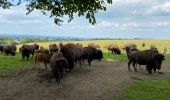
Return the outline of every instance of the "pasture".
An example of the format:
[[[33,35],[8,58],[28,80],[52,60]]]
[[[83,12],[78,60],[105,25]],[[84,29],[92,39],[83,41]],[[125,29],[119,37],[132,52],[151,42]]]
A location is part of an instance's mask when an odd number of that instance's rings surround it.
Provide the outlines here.
[[[0,54],[0,91],[5,91],[0,94],[0,100],[24,100],[22,99],[28,100],[32,99],[33,100],[118,100],[149,100],[153,99],[166,100],[170,99],[169,95],[170,93],[170,71],[169,67],[170,53],[170,40],[92,40],[88,41],[65,41],[62,43],[69,43],[67,42],[78,43],[82,43],[83,46],[87,46],[90,43],[92,43],[100,45],[104,55],[104,59],[101,62],[97,61],[92,61],[92,66],[88,66],[86,61],[81,67],[77,66],[74,70],[69,73],[64,73],[64,78],[59,85],[52,79],[49,83],[46,75],[51,71],[44,71],[44,66],[40,68],[42,68],[40,73],[34,68],[35,66],[33,60],[31,59],[28,61],[22,60],[20,52],[15,56],[5,56],[2,54]],[[153,73],[153,75],[149,75],[146,71],[144,65],[140,71],[138,67],[138,72],[134,72],[133,67],[131,72],[128,71],[127,64],[127,57],[124,50],[122,55],[116,55],[109,52],[105,47],[112,43],[118,44],[121,49],[124,44],[131,43],[135,43],[140,50],[148,49],[151,44],[156,46],[160,52],[163,52],[164,48],[167,47],[167,53],[165,57],[166,61],[163,63],[161,71],[164,74]],[[48,48],[49,43],[54,43],[58,44],[60,42],[40,42],[39,45]],[[147,45],[144,47],[141,46],[143,42]],[[22,46],[21,45],[17,45],[17,49]]]

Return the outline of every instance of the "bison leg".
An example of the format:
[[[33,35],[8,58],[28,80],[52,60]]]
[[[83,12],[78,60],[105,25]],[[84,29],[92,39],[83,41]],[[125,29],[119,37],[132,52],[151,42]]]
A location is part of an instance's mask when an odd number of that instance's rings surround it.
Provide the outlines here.
[[[130,65],[132,62],[131,58],[130,60],[129,58],[128,66],[128,70],[131,71],[130,69]]]
[[[91,66],[91,60],[89,58],[88,61],[89,66]]]
[[[146,66],[149,74],[152,74],[152,70],[151,66],[148,65]]]
[[[133,66],[135,71],[137,71],[136,66],[135,67],[136,63],[134,62],[133,61]]]
[[[153,68],[154,72],[156,72],[156,67]]]

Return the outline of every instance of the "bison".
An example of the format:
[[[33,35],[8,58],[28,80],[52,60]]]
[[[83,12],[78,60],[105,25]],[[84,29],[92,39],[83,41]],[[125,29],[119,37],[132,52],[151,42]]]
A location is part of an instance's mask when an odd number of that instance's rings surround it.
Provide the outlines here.
[[[62,48],[64,44],[61,42],[60,41],[59,45],[60,50]]]
[[[88,47],[99,48],[100,48],[100,45],[92,43],[90,43],[89,42]]]
[[[152,74],[152,68],[156,73],[156,69],[160,70],[161,68],[162,61],[164,60],[164,55],[159,53],[157,50],[146,50],[142,51],[132,52],[129,56],[128,68],[130,72],[130,64],[133,63],[133,68],[134,66],[135,71],[137,71],[135,65],[137,64],[142,65],[146,65],[146,69],[147,69],[149,74]]]
[[[150,45],[150,49],[153,50],[157,50],[157,47],[154,45]]]
[[[32,54],[32,58],[33,58],[35,50],[35,47],[32,45],[22,45],[21,49],[22,57],[24,60],[26,56],[27,60],[29,59],[30,55],[31,54]]]
[[[96,48],[90,47],[86,47],[82,48],[82,57],[81,55],[83,62],[85,58],[86,60],[87,58],[89,66],[91,66],[91,61],[96,59],[101,60],[103,58],[103,54],[101,50],[97,50]]]
[[[123,50],[126,50],[127,56],[129,58],[130,51],[133,49],[137,49],[137,45],[133,43],[128,43],[130,44],[126,44],[123,48]]]
[[[121,50],[119,49],[118,45],[114,44],[110,44],[107,49],[109,50],[107,51],[111,51],[113,53],[114,52],[116,54],[121,54]]]
[[[76,46],[76,45],[72,43],[68,43],[64,45],[63,46],[60,51],[61,53],[62,51],[63,55],[68,61],[69,66],[68,67],[69,71],[72,71],[70,70],[74,68],[74,65],[75,59],[76,61],[81,54],[79,54],[79,50]]]
[[[66,67],[67,69],[68,64],[67,60],[64,58],[62,53],[61,52],[57,52],[53,54],[50,61],[50,65],[52,70],[53,75],[55,78],[58,83],[62,77],[63,79],[63,71]]]
[[[0,45],[0,49],[1,53],[3,52],[4,46]]]
[[[59,50],[58,45],[54,44],[50,44],[49,47],[50,52],[52,53],[53,52],[57,52]]]
[[[38,50],[35,50],[34,54],[39,53],[44,53],[49,54],[49,50],[47,49],[42,49]]]
[[[52,54],[47,53],[49,54],[45,53],[36,53],[34,56],[35,65],[38,64],[38,67],[40,62],[43,63],[44,63],[46,69],[47,71],[47,64],[51,62],[50,61]]]
[[[39,49],[39,45],[37,44],[33,44],[33,45],[36,51],[37,50]]]
[[[8,55],[11,54],[11,56],[15,56],[16,52],[16,46],[14,45],[7,45],[5,46],[4,46],[3,50],[7,56]]]

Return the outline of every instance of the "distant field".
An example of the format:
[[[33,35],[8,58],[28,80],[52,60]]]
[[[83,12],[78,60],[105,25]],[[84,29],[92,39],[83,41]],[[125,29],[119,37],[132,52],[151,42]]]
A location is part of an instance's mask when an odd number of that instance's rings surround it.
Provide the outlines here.
[[[133,43],[137,44],[138,48],[141,50],[147,49],[149,48],[151,44],[157,46],[158,50],[161,52],[163,52],[163,49],[166,47],[168,51],[166,52],[169,53],[170,53],[170,40],[91,40],[87,41],[66,41],[62,43],[69,43],[67,42],[76,43],[82,43],[83,46],[86,46],[90,43],[92,43],[100,45],[102,50],[105,52],[107,52],[107,49],[103,47],[105,47],[112,43],[114,44],[118,44],[118,45],[121,49],[125,44],[129,43]],[[46,48],[48,48],[48,47],[50,43],[54,43],[58,44],[60,42],[41,42],[36,44],[40,44],[38,45],[42,46]],[[144,43],[145,43],[146,46],[144,48],[141,46],[143,42]],[[17,46],[19,47],[22,45]],[[32,44],[31,42],[30,44]]]

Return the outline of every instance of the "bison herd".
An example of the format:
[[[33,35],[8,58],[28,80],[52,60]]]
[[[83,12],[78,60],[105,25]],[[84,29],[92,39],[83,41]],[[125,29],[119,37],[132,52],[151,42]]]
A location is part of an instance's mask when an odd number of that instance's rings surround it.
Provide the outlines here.
[[[31,56],[31,58],[34,58],[35,64],[39,66],[40,63],[44,63],[45,67],[45,69],[48,69],[47,66],[48,63],[50,65],[52,74],[55,78],[58,83],[60,79],[63,78],[63,71],[70,72],[78,63],[80,67],[86,60],[88,63],[90,67],[93,60],[99,60],[99,61],[103,58],[103,54],[101,50],[97,48],[100,48],[100,45],[94,45],[94,43],[88,44],[88,46],[83,48],[82,44],[78,43],[74,44],[75,43],[68,43],[64,44],[60,42],[59,45],[55,44],[50,44],[48,49],[43,48],[45,47],[41,47],[37,44],[29,45],[22,45],[19,49],[20,52],[24,61],[24,59],[28,60]],[[125,45],[122,49],[126,52],[128,60],[128,67],[129,71],[131,71],[130,66],[132,64],[135,71],[137,71],[137,65],[146,65],[146,69],[151,75],[153,69],[154,73],[155,72],[160,70],[162,62],[165,58],[164,59],[164,54],[159,53],[159,52],[156,47],[157,46],[152,45],[151,44],[150,49],[141,51],[137,49],[137,45],[133,43],[130,43]],[[3,51],[5,55],[8,55],[15,56],[16,50],[16,46],[14,45],[7,45],[5,46],[0,46],[0,50],[2,54]],[[121,54],[121,50],[117,44],[111,44],[105,48],[107,48],[107,49],[113,53],[120,55]],[[142,47],[146,46],[143,42]]]

